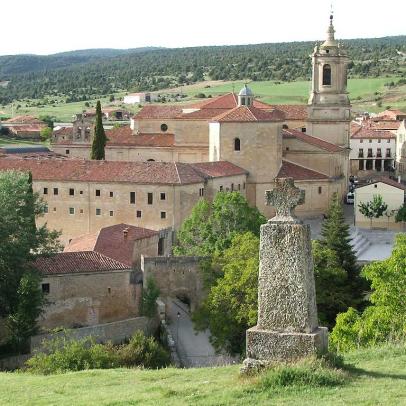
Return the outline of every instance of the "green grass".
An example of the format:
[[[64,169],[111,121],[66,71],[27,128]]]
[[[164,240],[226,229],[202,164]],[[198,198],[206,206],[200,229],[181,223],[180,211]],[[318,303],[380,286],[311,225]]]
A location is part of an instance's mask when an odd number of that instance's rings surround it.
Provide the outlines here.
[[[345,355],[345,361],[353,365],[349,379],[338,384],[322,377],[313,380],[308,384],[285,387],[284,380],[272,380],[267,373],[260,377],[242,379],[239,375],[239,366],[216,368],[188,369],[184,370],[171,368],[155,371],[148,371],[124,369],[104,370],[95,370],[48,376],[38,376],[25,373],[0,373],[0,405],[132,405],[259,405],[368,405],[399,405],[406,404],[406,346],[387,346],[381,348],[356,351]]]
[[[4,137],[0,137],[0,148],[5,146],[12,147],[34,146],[49,146],[49,142],[37,142],[29,140],[15,139]]]

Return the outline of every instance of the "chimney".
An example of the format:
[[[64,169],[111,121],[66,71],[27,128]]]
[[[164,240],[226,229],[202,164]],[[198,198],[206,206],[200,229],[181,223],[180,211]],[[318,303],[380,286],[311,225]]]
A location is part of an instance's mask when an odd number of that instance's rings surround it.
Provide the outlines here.
[[[129,230],[130,229],[126,228],[123,230],[123,235],[124,239],[127,239]]]

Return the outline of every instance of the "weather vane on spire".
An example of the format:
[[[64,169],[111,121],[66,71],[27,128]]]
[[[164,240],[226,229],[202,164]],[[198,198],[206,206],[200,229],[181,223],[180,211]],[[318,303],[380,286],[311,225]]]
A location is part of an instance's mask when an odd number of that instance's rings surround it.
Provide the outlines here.
[[[333,21],[334,13],[333,7],[333,3],[331,3],[330,6],[330,19],[331,23]]]

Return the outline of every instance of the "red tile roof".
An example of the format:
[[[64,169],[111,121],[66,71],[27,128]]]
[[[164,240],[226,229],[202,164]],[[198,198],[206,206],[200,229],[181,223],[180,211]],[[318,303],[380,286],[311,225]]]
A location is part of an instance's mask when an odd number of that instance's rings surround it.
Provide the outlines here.
[[[190,164],[171,162],[132,162],[110,161],[97,161],[73,159],[64,160],[60,159],[47,160],[43,159],[12,159],[7,156],[0,159],[0,170],[12,170],[31,171],[34,180],[48,180],[71,181],[96,182],[126,182],[138,184],[192,184],[204,182],[204,178],[196,172]]]
[[[182,106],[162,105],[147,105],[142,108],[134,117],[136,119],[173,119],[177,117],[182,114]]]
[[[73,127],[63,127],[61,128],[53,131],[53,135],[55,136],[56,135],[60,136],[63,135],[71,136],[73,133]]]
[[[281,111],[285,114],[285,118],[287,121],[292,120],[306,121],[308,117],[308,109],[307,105],[286,105],[280,104],[282,105],[268,105],[268,108],[275,108]]]
[[[285,178],[290,177],[297,181],[304,180],[328,180],[329,178],[327,175],[314,171],[294,163],[284,160],[282,160],[282,165],[276,178]]]
[[[362,127],[356,131],[351,135],[351,139],[394,139],[397,137],[396,136],[393,132],[389,131],[381,130],[377,130],[370,128],[364,127]]]
[[[33,264],[39,271],[43,275],[73,274],[86,272],[105,272],[119,270],[130,270],[129,266],[99,253],[92,251],[84,251],[80,252],[67,252],[57,254],[51,257],[38,257]]]
[[[275,109],[270,111],[261,109],[251,106],[239,106],[222,114],[218,116],[213,118],[213,121],[218,122],[264,122],[283,121],[285,117],[283,113]]]
[[[120,262],[128,266],[132,266],[133,262],[134,242],[141,239],[150,238],[159,234],[159,232],[152,230],[121,223],[123,224],[119,224],[103,228],[97,233],[84,235],[73,239],[65,248],[63,252],[78,252],[91,250]],[[127,236],[124,238],[124,230],[127,230]]]
[[[187,106],[187,108],[211,109],[225,109],[230,110],[238,105],[238,96],[234,93],[226,93],[228,94],[221,95],[213,98],[209,98],[199,102],[197,102],[191,105]]]
[[[341,152],[345,150],[341,147],[336,145],[328,142],[316,137],[307,134],[297,130],[291,129],[285,129],[282,133],[283,138],[287,139],[294,138],[328,151],[331,152]]]
[[[126,145],[137,146],[160,147],[173,147],[175,139],[173,134],[168,133],[152,134],[140,134],[134,135],[130,127],[131,126],[124,126],[122,127],[116,128],[106,131],[106,135],[108,139],[107,146],[117,146]]]
[[[220,161],[216,162],[207,162],[191,164],[192,168],[193,167],[203,174],[203,175],[208,176],[213,178],[220,177],[234,176],[248,174],[246,170],[239,167],[229,162],[225,161]]]

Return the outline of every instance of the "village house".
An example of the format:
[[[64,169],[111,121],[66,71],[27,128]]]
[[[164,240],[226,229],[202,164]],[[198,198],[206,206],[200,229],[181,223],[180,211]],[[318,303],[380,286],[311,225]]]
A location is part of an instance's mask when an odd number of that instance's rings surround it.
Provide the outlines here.
[[[40,139],[40,133],[42,129],[46,127],[46,124],[42,121],[34,117],[30,116],[18,116],[13,118],[0,122],[0,128],[7,128],[11,136],[18,138],[31,139]]]
[[[158,99],[158,95],[153,93],[147,92],[139,92],[137,93],[131,93],[127,95],[125,95],[123,100],[124,104],[131,104],[148,103],[156,101]]]
[[[405,195],[405,187],[401,184],[391,179],[382,177],[381,178],[377,178],[370,182],[355,189],[355,199],[354,203],[355,217],[355,226],[362,228],[373,228],[382,229],[403,230],[403,222],[395,223],[395,217],[397,212],[404,203]],[[377,218],[370,219],[361,214],[359,204],[372,201],[375,195],[380,195],[388,207],[384,215],[376,219]]]

